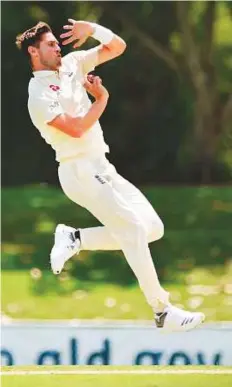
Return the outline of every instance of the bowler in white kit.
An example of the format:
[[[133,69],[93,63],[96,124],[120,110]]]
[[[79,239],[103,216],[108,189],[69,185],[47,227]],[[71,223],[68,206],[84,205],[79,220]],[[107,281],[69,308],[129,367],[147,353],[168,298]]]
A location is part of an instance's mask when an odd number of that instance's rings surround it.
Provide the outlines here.
[[[105,27],[91,22],[68,19],[68,24],[63,26],[64,32],[61,36],[63,45],[72,43],[74,48],[79,47],[91,36],[101,43],[90,50],[79,50],[62,57],[59,43],[46,23],[41,22],[15,38],[17,46],[28,56],[33,74],[29,84],[28,110],[33,123],[44,139],[55,150],[56,159],[59,163],[58,172],[60,184],[65,194],[74,202],[90,211],[102,224],[103,226],[81,229],[60,224],[56,227],[54,244],[50,256],[51,269],[56,275],[61,272],[66,261],[82,250],[122,250],[128,263],[138,280],[141,289],[148,303],[153,310],[156,327],[161,331],[187,331],[200,325],[204,319],[203,313],[185,311],[174,306],[169,301],[169,294],[161,286],[153,263],[148,244],[161,238],[164,233],[163,223],[149,202],[139,190],[117,173],[116,168],[105,158],[110,149],[105,142],[99,120],[107,105],[109,95],[100,78],[89,74],[97,66],[122,54],[126,48],[124,40]],[[89,100],[88,93],[94,97],[94,103]]]

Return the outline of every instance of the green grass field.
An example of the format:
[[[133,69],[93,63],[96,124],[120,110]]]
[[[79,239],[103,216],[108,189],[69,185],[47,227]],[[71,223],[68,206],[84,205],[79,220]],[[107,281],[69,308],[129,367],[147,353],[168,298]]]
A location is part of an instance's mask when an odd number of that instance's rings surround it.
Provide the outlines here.
[[[51,273],[42,273],[43,276],[47,275],[47,289],[41,294],[35,293],[36,279],[31,271],[2,271],[2,311],[8,317],[21,319],[26,318],[45,319],[153,319],[152,312],[138,286],[123,286],[111,284],[89,283],[80,280],[77,286],[67,273],[60,280]],[[202,310],[206,315],[207,321],[232,321],[232,289],[230,283],[232,264],[226,268],[214,269],[195,269],[187,273],[182,272],[178,274],[180,278],[176,283],[164,284],[165,288],[171,292],[171,301],[175,304],[193,311]],[[49,281],[60,281],[60,292],[56,292],[53,287],[49,288]]]
[[[232,368],[226,367],[211,366],[163,367],[156,366],[144,367],[136,366],[130,367],[116,367],[109,366],[101,367],[89,366],[85,367],[71,366],[52,366],[33,366],[31,367],[3,367],[2,383],[2,387],[62,387],[66,385],[69,387],[74,387],[78,386],[83,387],[141,387],[172,387],[176,386],[180,387],[184,386],[191,387],[228,387],[232,385]],[[17,372],[25,372],[22,374],[17,374]],[[29,374],[33,372],[36,374]]]

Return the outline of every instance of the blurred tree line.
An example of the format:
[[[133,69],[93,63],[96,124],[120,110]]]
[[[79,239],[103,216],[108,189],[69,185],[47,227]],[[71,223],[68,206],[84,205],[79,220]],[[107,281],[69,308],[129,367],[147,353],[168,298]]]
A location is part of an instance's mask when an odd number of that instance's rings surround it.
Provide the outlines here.
[[[232,2],[201,1],[197,2],[167,1],[113,2],[83,1],[34,1],[16,2],[2,2],[2,180],[3,185],[18,185],[39,182],[57,183],[56,167],[53,152],[43,141],[30,121],[27,109],[27,87],[30,76],[30,69],[26,59],[17,51],[14,43],[16,35],[22,32],[41,20],[50,24],[58,38],[68,17],[81,20],[95,21],[110,28],[124,38],[127,43],[127,50],[123,56],[97,68],[96,72],[101,76],[111,95],[108,107],[101,120],[106,140],[111,147],[110,159],[126,177],[136,183],[211,183],[230,182],[232,174]],[[96,44],[92,38],[82,48],[87,49]],[[71,50],[70,46],[62,50],[64,54]]]

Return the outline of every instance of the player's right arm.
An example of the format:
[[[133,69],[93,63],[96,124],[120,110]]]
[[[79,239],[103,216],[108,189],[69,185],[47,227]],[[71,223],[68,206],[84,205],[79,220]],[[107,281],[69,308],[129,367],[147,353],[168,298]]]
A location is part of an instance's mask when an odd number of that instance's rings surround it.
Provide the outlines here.
[[[65,113],[59,114],[47,124],[52,126],[70,136],[75,138],[79,138],[95,124],[99,119],[103,113],[107,105],[109,94],[105,87],[103,86],[99,77],[89,76],[84,85],[84,86],[88,93],[92,95],[95,99],[95,101],[92,105],[87,113],[82,117],[73,117]]]

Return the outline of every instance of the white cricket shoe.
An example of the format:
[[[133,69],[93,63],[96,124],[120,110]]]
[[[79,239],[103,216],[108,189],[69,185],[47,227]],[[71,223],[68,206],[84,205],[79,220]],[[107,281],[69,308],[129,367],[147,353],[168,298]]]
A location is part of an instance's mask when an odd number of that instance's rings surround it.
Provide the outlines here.
[[[79,238],[75,238],[74,232],[77,231],[75,228],[70,227],[63,224],[59,224],[56,228],[55,233],[55,242],[53,247],[51,251],[50,258],[51,267],[54,274],[58,274],[61,272],[66,261],[71,258],[74,254],[79,253],[80,249],[80,245],[81,243]]]
[[[167,306],[162,314],[155,314],[155,322],[158,329],[162,332],[181,332],[188,331],[195,328],[201,324],[205,319],[205,314],[198,312],[193,312],[185,311],[176,307],[171,305]]]

